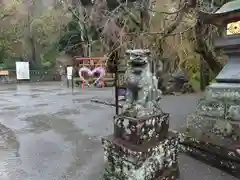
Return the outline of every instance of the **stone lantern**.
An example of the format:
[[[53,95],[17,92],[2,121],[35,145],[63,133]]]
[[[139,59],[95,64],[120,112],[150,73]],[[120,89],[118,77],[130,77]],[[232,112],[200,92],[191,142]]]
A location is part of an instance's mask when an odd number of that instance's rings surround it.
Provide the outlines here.
[[[184,134],[185,138],[183,144],[185,145],[187,152],[196,157],[208,162],[210,164],[226,170],[236,177],[240,178],[240,108],[240,0],[236,0],[227,3],[214,13],[200,12],[200,19],[206,24],[211,24],[225,29],[225,36],[215,40],[214,43],[215,48],[223,51],[228,57],[226,64],[219,74],[215,78],[216,82],[208,86],[205,92],[204,97],[200,100],[195,113],[188,116],[186,132]]]

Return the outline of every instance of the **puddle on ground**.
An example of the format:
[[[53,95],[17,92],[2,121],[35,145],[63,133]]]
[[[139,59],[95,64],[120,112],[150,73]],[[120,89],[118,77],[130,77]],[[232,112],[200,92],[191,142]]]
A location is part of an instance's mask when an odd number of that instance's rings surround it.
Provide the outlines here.
[[[70,94],[68,93],[58,93],[55,95],[60,96],[65,96]]]
[[[78,99],[73,99],[73,103],[79,103],[90,102],[91,100],[91,98],[80,98]]]
[[[4,103],[5,102],[12,102],[9,100],[4,98],[0,98],[0,102]]]
[[[61,180],[72,179],[76,179],[77,176],[74,176],[81,170],[80,168],[86,165],[94,154],[101,148],[99,141],[86,135],[82,134],[82,131],[77,128],[70,121],[62,122],[66,119],[62,119],[59,123],[63,125],[59,126],[53,130],[39,134],[27,134],[21,136],[21,141],[24,145],[21,149],[22,161],[25,165],[25,170],[29,171],[29,178],[36,180],[45,179],[57,179]],[[55,127],[54,123],[57,123],[53,121],[53,125]],[[56,119],[52,120],[55,121]]]
[[[71,142],[73,146],[72,149],[72,154],[74,157],[74,161],[68,166],[63,174],[67,176],[75,177],[74,174],[78,173],[79,169],[87,163],[88,163],[89,156],[90,157],[97,151],[101,148],[100,141],[95,137],[91,137],[85,134],[82,133],[84,132],[80,129],[72,122],[67,119],[51,115],[38,115],[36,116],[32,116],[27,118],[26,121],[30,122],[30,126],[26,129],[25,128],[25,132],[32,132],[36,133],[40,130],[38,129],[44,130],[49,132],[53,131],[54,132],[62,137],[64,141]]]
[[[85,109],[91,110],[95,109],[93,110],[101,110],[105,108],[99,104],[95,104],[93,103],[91,104],[82,104],[82,106],[81,107]]]
[[[7,89],[8,93],[10,91],[16,91],[17,88],[15,87],[9,87],[5,89],[0,89],[0,91],[6,91]]]
[[[29,95],[28,93],[26,94],[25,94],[21,93],[23,94],[18,93],[14,93],[16,94],[13,94],[13,96],[18,97],[31,97],[33,95]]]
[[[48,131],[52,129],[51,126],[51,119],[46,117],[47,116],[37,115],[35,116],[30,116],[26,118],[21,120],[21,121],[25,121],[30,124],[29,125],[23,129],[22,128],[22,132],[27,132],[40,133],[44,131]]]
[[[78,140],[82,135],[82,130],[77,127],[73,122],[67,119],[60,117],[56,115],[36,115],[34,116],[30,116],[22,120],[29,123],[29,126],[23,129],[22,132],[23,133],[30,133],[28,132],[36,133],[40,133],[44,131],[47,131],[52,130],[64,137],[64,140],[68,141],[72,141],[77,142],[76,140]]]
[[[40,97],[40,94],[34,94],[30,95],[32,98],[36,98]]]
[[[34,107],[44,107],[49,105],[45,103],[44,103],[40,104],[35,104]]]
[[[15,132],[9,128],[2,124],[0,124],[0,150],[9,149],[7,150],[12,150],[17,158],[18,156],[19,158],[19,149],[20,145],[17,139]]]
[[[30,89],[31,92],[51,92],[55,90],[52,89]]]
[[[21,107],[19,106],[12,106],[10,107],[3,107],[2,110],[11,110],[9,111],[13,110],[17,110]]]
[[[54,114],[55,115],[60,116],[75,115],[79,115],[81,111],[79,111],[81,110],[76,108],[72,109],[64,108],[66,109],[63,109],[60,111]]]

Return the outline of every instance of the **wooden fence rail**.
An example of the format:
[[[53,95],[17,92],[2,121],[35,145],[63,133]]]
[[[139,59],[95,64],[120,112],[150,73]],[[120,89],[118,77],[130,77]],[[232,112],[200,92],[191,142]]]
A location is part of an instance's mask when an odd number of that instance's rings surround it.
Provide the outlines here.
[[[30,70],[30,82],[35,82],[52,81],[60,81],[61,79],[61,77],[58,71],[54,70]],[[0,82],[3,83],[15,83],[17,82],[16,75],[16,70],[0,70]],[[6,73],[7,72],[9,73]]]

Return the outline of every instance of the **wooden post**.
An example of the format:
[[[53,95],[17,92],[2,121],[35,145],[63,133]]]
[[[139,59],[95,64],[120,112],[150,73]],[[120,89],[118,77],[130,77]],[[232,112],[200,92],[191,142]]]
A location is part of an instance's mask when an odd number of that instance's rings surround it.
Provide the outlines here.
[[[82,83],[81,87],[84,88],[84,82],[83,73],[81,73],[82,77]]]
[[[102,78],[102,88],[104,88],[104,80]]]

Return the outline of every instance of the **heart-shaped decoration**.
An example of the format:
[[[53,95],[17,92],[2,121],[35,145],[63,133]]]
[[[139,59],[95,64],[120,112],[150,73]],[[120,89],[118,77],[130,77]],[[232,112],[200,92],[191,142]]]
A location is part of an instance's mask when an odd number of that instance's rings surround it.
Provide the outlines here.
[[[87,67],[83,67],[79,69],[79,75],[82,80],[89,86],[91,86],[95,84],[105,76],[105,69],[101,67],[97,67],[92,70],[91,70]],[[89,84],[89,83],[82,75],[84,74],[82,73],[86,73],[88,76],[92,76],[97,73],[98,74],[99,74],[98,78],[91,84]]]

